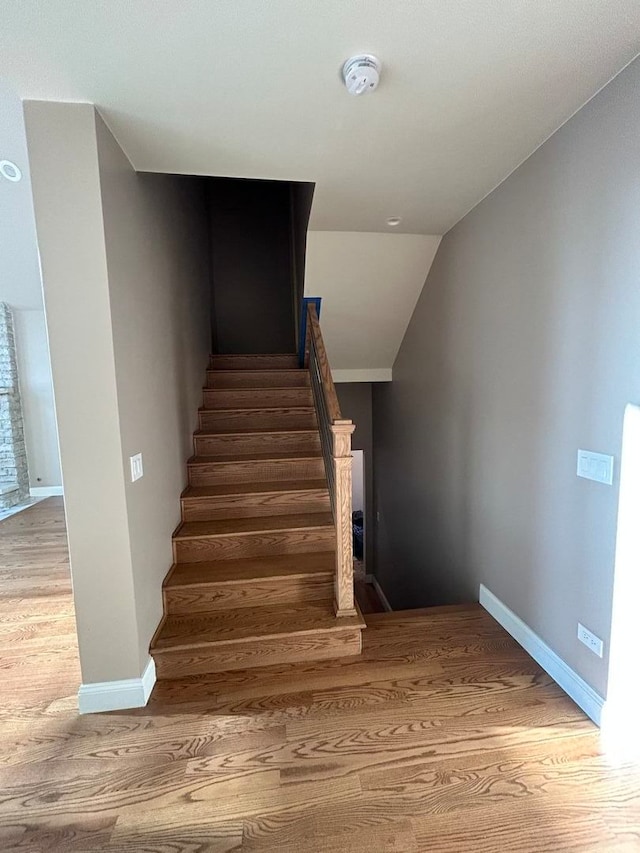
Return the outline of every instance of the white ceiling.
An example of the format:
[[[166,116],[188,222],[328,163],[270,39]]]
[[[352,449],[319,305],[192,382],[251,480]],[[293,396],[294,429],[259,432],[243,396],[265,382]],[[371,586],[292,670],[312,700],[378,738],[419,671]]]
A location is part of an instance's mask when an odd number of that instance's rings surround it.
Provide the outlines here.
[[[437,236],[349,232],[308,231],[305,277],[305,296],[322,296],[321,325],[334,380],[341,382],[372,381],[391,381],[393,364],[439,245],[441,238]]]
[[[96,103],[138,170],[317,181],[311,228],[328,230],[381,231],[389,215],[402,215],[402,232],[443,234],[639,51],[640,2],[633,0],[333,0],[6,0],[1,4],[0,71],[25,98],[90,101]],[[347,56],[364,51],[376,53],[384,63],[380,88],[370,96],[353,98],[343,89],[338,71]]]

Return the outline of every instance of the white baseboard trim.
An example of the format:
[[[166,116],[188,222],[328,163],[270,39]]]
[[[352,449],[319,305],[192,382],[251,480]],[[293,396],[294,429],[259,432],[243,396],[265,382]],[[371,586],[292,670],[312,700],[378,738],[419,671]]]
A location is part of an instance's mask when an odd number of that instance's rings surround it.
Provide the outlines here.
[[[392,608],[381,587],[379,583],[376,578],[372,576],[373,580],[372,581],[374,588],[386,612],[391,612]]]
[[[480,584],[479,602],[493,617],[536,661],[599,727],[601,725],[604,699],[598,694],[573,670],[527,625],[485,586]]]
[[[378,368],[376,369],[339,369],[331,371],[333,380],[336,383],[365,382],[388,382],[392,381],[392,368]]]
[[[30,493],[31,497],[38,497],[63,496],[63,486],[48,486],[46,487],[34,487],[30,488]]]
[[[154,661],[150,656],[141,677],[107,682],[82,684],[78,692],[78,705],[80,714],[95,713],[144,707],[146,705],[156,680],[156,670]]]

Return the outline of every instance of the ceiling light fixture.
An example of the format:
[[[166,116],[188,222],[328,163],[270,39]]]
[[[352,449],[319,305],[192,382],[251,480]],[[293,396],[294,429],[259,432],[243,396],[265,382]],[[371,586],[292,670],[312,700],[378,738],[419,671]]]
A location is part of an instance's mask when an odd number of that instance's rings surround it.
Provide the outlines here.
[[[358,55],[349,59],[344,63],[342,71],[343,79],[348,92],[352,95],[362,95],[373,91],[377,88],[379,81],[381,66],[380,62],[374,55]]]
[[[22,177],[21,171],[16,164],[8,160],[0,160],[0,173],[3,177],[12,182],[19,182]]]
[[[387,218],[386,223],[388,226],[392,227],[396,227],[402,222],[401,217],[396,216],[392,216]]]

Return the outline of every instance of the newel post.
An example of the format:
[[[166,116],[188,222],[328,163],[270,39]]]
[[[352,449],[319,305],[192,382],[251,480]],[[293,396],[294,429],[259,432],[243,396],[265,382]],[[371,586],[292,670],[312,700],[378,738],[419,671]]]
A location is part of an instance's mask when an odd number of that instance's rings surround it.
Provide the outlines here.
[[[336,617],[356,615],[354,603],[353,572],[352,509],[352,469],[351,436],[356,426],[349,420],[338,420],[331,424],[333,443],[332,452],[335,477],[335,516],[336,538],[335,607]]]

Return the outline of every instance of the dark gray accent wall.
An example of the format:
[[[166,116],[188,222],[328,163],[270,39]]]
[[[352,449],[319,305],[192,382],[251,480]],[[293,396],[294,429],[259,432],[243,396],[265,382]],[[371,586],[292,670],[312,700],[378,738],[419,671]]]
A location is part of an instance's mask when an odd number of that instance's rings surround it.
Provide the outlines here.
[[[355,423],[356,427],[352,437],[352,449],[364,451],[365,501],[365,551],[366,569],[368,573],[374,573],[374,541],[373,537],[374,525],[374,500],[373,441],[372,416],[372,383],[339,383],[335,385],[343,417],[351,419]]]
[[[477,600],[479,583],[485,584],[598,692],[605,693],[608,662],[622,428],[625,404],[640,401],[640,63],[635,61],[444,237],[395,362],[392,383],[374,387],[373,398],[377,506],[381,514],[377,532],[377,574],[390,603],[396,608]],[[616,474],[613,487],[576,478],[576,452],[579,447],[616,455]],[[606,641],[602,661],[577,642],[578,620]]]
[[[291,204],[289,184],[284,182],[220,179],[210,180],[209,200],[210,204],[213,305],[212,337],[215,351],[221,353],[287,353],[296,350],[293,302]]]
[[[291,215],[292,245],[293,284],[293,304],[296,342],[299,340],[299,324],[304,293],[307,234],[315,184],[303,182],[291,182],[290,187]]]

